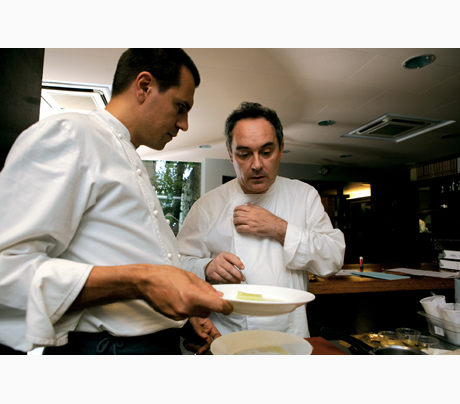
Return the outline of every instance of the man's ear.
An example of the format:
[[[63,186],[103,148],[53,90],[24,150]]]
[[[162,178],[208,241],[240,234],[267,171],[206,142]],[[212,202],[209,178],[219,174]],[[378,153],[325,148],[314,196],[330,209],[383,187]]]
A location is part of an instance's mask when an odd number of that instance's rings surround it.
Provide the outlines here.
[[[230,159],[231,163],[233,163],[233,158],[232,154],[228,148],[227,149]]]
[[[145,100],[149,91],[151,91],[156,86],[156,82],[153,76],[148,71],[144,71],[139,73],[135,81],[136,95],[137,98],[142,104]]]

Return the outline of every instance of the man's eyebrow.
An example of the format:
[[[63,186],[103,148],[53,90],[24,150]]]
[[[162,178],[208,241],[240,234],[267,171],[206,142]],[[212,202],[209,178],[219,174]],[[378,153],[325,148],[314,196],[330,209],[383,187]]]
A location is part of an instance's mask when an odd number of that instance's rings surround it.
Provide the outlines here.
[[[266,147],[269,147],[274,145],[274,142],[268,142],[266,143],[259,148],[262,149]],[[236,150],[243,150],[250,149],[249,147],[245,146],[238,146],[237,145]]]

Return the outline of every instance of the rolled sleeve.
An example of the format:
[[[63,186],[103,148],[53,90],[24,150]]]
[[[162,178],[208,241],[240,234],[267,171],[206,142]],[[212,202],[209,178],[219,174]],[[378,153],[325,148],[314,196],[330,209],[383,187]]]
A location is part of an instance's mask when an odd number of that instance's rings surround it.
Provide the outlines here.
[[[93,267],[92,265],[76,263],[60,259],[49,259],[36,272],[32,280],[27,306],[25,339],[36,345],[64,345],[67,341],[67,334],[75,328],[81,316],[84,311],[67,311],[82,289]]]
[[[204,268],[212,259],[211,252],[206,243],[206,239],[209,225],[207,216],[198,204],[194,204],[189,212],[177,237],[178,246],[181,256],[181,262],[185,270],[193,273],[205,281],[205,273]]]
[[[26,325],[24,339],[38,345],[57,345],[65,330],[70,330],[81,314],[77,312],[64,315],[83,287],[92,268],[89,263],[75,262],[60,257],[74,238],[82,215],[91,206],[93,178],[87,167],[84,157],[76,145],[77,139],[58,123],[42,122],[31,128],[19,137],[9,155],[0,179],[0,194],[4,203],[1,217],[4,230],[0,236],[0,304],[5,311],[12,310],[23,313]],[[44,142],[48,147],[36,150]],[[9,341],[9,336],[2,336],[2,341]],[[21,342],[20,349],[28,349]]]
[[[308,188],[309,192],[305,198],[307,208],[306,213],[300,211],[302,205],[300,204],[296,207],[298,216],[305,215],[305,223],[302,225],[294,223],[288,223],[284,246],[284,256],[286,268],[293,270],[306,270],[314,274],[322,276],[329,276],[339,271],[343,265],[345,246],[345,242],[343,234],[339,229],[334,229],[331,224],[330,220],[323,207],[317,191],[312,188]]]
[[[296,252],[299,246],[302,234],[302,228],[297,225],[292,223],[288,223],[285,238],[284,247],[283,252],[284,250],[284,259],[285,263],[290,263],[294,258]]]

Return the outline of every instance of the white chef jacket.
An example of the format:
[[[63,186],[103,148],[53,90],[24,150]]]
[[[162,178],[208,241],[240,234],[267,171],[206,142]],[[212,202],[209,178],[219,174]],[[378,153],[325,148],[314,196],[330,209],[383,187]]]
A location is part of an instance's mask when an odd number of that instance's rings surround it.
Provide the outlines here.
[[[245,267],[243,272],[249,284],[278,286],[308,291],[308,272],[322,276],[329,276],[339,271],[343,265],[345,246],[344,236],[340,230],[332,227],[329,217],[325,212],[318,193],[313,187],[300,181],[279,177],[265,194],[244,194],[236,178],[231,181],[207,193],[194,204],[189,212],[177,237],[181,258],[184,268],[205,279],[204,268],[209,262],[222,252],[231,252],[240,258]],[[303,338],[309,337],[305,305],[297,308],[294,312],[280,316],[262,317],[233,314],[227,317],[213,312],[210,318],[222,334],[243,330],[264,329],[280,331],[297,335]],[[284,246],[272,237],[263,237],[246,233],[238,233],[233,224],[233,212],[236,206],[248,203],[259,205],[288,222]]]
[[[93,266],[105,266],[143,263],[181,266],[178,248],[173,234],[164,217],[160,203],[150,182],[148,174],[130,139],[129,130],[106,110],[99,109],[87,114],[65,113],[42,120],[22,133],[14,143],[0,176],[1,223],[0,242],[0,343],[25,352],[37,346],[57,346],[66,344],[69,331],[97,332],[106,331],[118,336],[144,335],[165,329],[181,327],[186,321],[174,321],[155,311],[142,300],[131,300],[94,307],[79,311],[66,312],[83,287]]]

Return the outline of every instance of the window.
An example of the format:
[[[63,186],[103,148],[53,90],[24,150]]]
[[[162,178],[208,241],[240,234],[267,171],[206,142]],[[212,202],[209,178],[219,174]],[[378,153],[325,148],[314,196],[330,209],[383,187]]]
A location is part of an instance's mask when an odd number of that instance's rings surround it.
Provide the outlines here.
[[[170,226],[176,236],[177,235],[183,222],[194,202],[200,197],[201,183],[201,164],[192,162],[156,161],[143,161],[146,168],[149,173],[151,184],[156,187],[156,192],[160,201],[165,217],[169,220]]]

